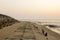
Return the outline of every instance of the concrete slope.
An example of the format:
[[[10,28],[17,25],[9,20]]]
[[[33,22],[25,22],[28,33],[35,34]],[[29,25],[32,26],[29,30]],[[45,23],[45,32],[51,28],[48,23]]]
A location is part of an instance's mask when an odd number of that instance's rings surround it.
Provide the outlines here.
[[[56,33],[55,33],[47,28],[43,26],[36,23],[28,22],[19,22],[21,23],[17,23],[11,26],[3,28],[4,29],[0,29],[0,40],[60,40],[60,36]]]

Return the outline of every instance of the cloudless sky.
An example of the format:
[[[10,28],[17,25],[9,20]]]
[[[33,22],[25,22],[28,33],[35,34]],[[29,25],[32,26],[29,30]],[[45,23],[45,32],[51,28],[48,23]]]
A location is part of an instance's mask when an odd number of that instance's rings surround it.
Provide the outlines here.
[[[17,19],[60,19],[60,0],[0,0],[0,12],[1,14],[5,14],[8,15]]]

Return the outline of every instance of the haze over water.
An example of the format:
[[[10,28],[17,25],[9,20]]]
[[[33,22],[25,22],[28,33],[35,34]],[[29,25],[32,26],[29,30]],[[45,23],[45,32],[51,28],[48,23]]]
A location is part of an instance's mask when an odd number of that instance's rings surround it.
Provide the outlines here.
[[[58,22],[60,22],[60,0],[0,0],[0,12],[2,14],[8,15],[19,20],[32,20],[33,21],[33,20],[42,21],[40,19],[58,19]],[[51,20],[48,20],[50,22]],[[34,19],[32,20],[32,19]],[[54,22],[54,20],[53,21]],[[55,21],[56,22],[56,20]],[[39,20],[38,20],[39,19]],[[43,20],[44,21],[44,20]]]

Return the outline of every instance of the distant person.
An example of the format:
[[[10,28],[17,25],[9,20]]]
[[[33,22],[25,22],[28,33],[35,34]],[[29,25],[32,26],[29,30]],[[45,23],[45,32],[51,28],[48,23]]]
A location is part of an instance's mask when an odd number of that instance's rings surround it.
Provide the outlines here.
[[[44,30],[42,28],[42,32],[44,36]]]

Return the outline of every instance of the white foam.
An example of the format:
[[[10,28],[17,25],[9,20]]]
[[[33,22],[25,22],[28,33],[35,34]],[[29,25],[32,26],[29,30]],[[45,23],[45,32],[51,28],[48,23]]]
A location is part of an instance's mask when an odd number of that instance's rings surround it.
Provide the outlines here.
[[[51,28],[48,26],[45,27],[55,32],[60,34],[60,28]]]

